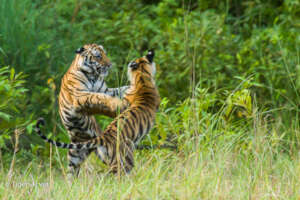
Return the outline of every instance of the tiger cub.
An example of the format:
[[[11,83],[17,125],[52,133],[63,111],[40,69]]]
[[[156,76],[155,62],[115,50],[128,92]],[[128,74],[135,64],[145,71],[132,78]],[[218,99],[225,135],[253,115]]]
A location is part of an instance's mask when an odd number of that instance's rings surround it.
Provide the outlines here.
[[[154,55],[154,51],[150,50],[146,56],[139,58],[134,61],[129,63],[128,68],[128,77],[131,83],[130,87],[126,92],[123,100],[129,103],[129,107],[114,119],[110,125],[97,137],[88,141],[82,142],[73,142],[70,144],[58,142],[49,139],[42,134],[40,128],[40,124],[44,124],[44,120],[40,119],[37,121],[36,128],[37,133],[46,141],[60,147],[75,150],[88,150],[96,148],[96,153],[103,162],[111,167],[111,171],[115,173],[120,169],[126,173],[130,172],[134,165],[133,152],[136,146],[143,137],[153,126],[155,119],[156,112],[160,103],[160,96],[155,84],[154,77],[156,71],[155,64],[153,61]]]
[[[102,132],[95,119],[94,114],[102,114],[115,118],[118,108],[123,109],[127,106],[120,100],[128,86],[124,86],[120,88],[108,88],[104,80],[112,64],[108,58],[104,49],[101,45],[93,44],[88,44],[76,50],[76,56],[68,70],[63,77],[61,84],[61,89],[59,95],[59,111],[62,122],[67,131],[72,142],[82,142],[98,136]],[[81,163],[83,162],[94,149],[81,149],[83,150],[70,149],[68,153],[68,175],[78,175]]]

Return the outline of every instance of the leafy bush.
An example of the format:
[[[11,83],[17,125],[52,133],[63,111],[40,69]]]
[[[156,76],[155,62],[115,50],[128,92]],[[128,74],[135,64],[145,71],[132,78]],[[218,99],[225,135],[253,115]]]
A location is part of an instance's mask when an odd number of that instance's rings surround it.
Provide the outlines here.
[[[15,1],[0,0],[0,66],[14,66],[17,72],[23,72],[30,75],[25,85],[29,90],[20,105],[27,102],[27,108],[22,111],[25,116],[30,116],[34,119],[41,116],[45,117],[48,123],[45,132],[64,141],[68,141],[66,134],[56,134],[64,131],[58,115],[57,95],[61,78],[66,71],[74,57],[74,50],[86,43],[100,43],[106,48],[110,58],[116,64],[108,79],[108,86],[126,85],[125,71],[129,60],[143,55],[148,48],[156,49],[157,77],[157,85],[164,100],[158,117],[156,129],[150,134],[151,140],[145,142],[159,144],[166,142],[177,142],[184,145],[185,138],[203,135],[203,141],[211,141],[215,136],[204,135],[208,127],[215,130],[209,132],[227,136],[250,128],[251,116],[256,109],[276,120],[282,120],[285,125],[284,139],[292,141],[297,139],[293,131],[289,129],[291,122],[295,127],[299,127],[292,119],[298,119],[300,79],[299,50],[300,43],[298,18],[300,5],[298,0],[281,1],[277,0],[257,1],[251,0],[243,1],[231,0],[222,2],[214,0],[183,1],[173,0],[140,1],[136,0],[128,1],[111,0],[95,1],[90,0],[40,1],[33,0]],[[98,120],[102,127],[108,124],[110,119],[99,116]],[[26,121],[13,122],[15,127],[22,126]],[[2,113],[10,115],[10,110]],[[10,104],[4,105],[9,108]]]
[[[0,70],[0,131],[0,148],[5,148],[6,146],[5,140],[6,141],[10,139],[14,136],[14,132],[17,131],[22,132],[27,127],[31,132],[30,116],[25,112],[26,110],[27,95],[26,94],[28,90],[24,87],[25,82],[24,80],[25,76],[21,73],[16,74],[14,68],[2,67]]]

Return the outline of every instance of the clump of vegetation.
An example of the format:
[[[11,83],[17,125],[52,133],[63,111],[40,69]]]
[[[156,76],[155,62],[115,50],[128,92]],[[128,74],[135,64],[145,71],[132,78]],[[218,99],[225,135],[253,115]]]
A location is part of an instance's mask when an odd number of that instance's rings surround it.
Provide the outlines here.
[[[7,67],[2,67],[0,70],[0,129],[4,131],[0,134],[0,148],[4,149],[8,147],[7,140],[12,139],[13,133],[16,131],[23,131],[30,122],[30,115],[27,113],[22,112],[26,110],[26,102],[27,102],[26,98],[28,98],[27,94],[28,90],[24,87],[25,83],[24,78],[26,77],[21,73],[16,74],[15,69]],[[31,126],[27,126],[28,130],[30,130]]]

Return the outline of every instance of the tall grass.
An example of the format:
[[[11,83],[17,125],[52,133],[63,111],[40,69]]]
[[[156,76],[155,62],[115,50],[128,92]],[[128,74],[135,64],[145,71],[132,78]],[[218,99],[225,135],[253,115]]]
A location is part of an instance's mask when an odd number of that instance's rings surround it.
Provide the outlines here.
[[[1,64],[9,64],[18,67],[20,70],[21,65],[26,63],[28,64],[34,60],[29,57],[37,57],[37,46],[41,43],[43,35],[36,28],[38,20],[37,21],[38,13],[34,8],[35,4],[30,4],[33,2],[27,0],[23,1],[18,1],[12,0],[13,1],[0,0],[0,18],[1,26],[0,31],[1,39],[0,37],[2,53],[1,58],[4,59]],[[28,67],[24,69],[28,72]]]
[[[132,173],[119,179],[103,170],[97,173],[100,168],[95,158],[91,157],[84,165],[79,178],[74,180],[72,186],[67,182],[62,173],[63,168],[49,168],[49,163],[40,164],[34,161],[25,166],[17,166],[12,177],[7,177],[5,171],[1,171],[0,194],[0,199],[129,199],[297,199],[300,195],[299,157],[296,149],[292,149],[287,153],[282,153],[282,147],[279,141],[270,141],[271,129],[276,129],[276,124],[268,125],[257,115],[256,120],[253,124],[251,131],[237,132],[236,135],[251,135],[251,145],[244,149],[239,148],[231,142],[232,138],[225,140],[217,140],[205,146],[199,145],[197,137],[186,140],[187,146],[198,146],[193,150],[184,149],[177,151],[161,150],[139,151],[135,156],[136,165]]]

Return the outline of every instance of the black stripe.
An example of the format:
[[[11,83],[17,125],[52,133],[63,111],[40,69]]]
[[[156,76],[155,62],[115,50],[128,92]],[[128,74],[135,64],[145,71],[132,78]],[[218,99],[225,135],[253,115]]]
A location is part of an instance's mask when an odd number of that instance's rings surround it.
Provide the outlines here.
[[[139,139],[141,136],[142,134],[143,136],[143,127],[142,123],[139,123],[139,133],[137,138],[135,139]]]
[[[40,135],[42,139],[47,140],[49,138],[45,137],[47,136],[41,135],[43,133],[40,133]]]
[[[140,111],[140,116],[141,120],[143,120],[142,124],[143,123],[146,123],[147,119],[147,117],[145,111],[141,112]]]
[[[87,143],[86,146],[89,150],[90,146],[91,148],[93,144],[91,143]]]
[[[133,119],[137,119],[137,117],[134,111],[133,110],[129,110],[129,113],[135,118]]]
[[[137,83],[139,84],[140,81],[143,85],[145,82],[143,78],[144,77],[140,77],[140,78]]]
[[[99,90],[100,92],[104,84],[104,80],[103,79]]]
[[[71,127],[68,127],[68,130],[71,131],[75,129],[79,130],[81,132],[86,132],[86,129],[78,127],[73,127],[75,126]]]
[[[135,137],[135,133],[134,128],[133,128],[131,123],[130,123],[129,119],[126,119],[126,124],[130,130],[128,131],[131,131],[130,135],[130,139],[133,139]]]
[[[119,96],[119,88],[114,88],[114,89],[116,92],[116,96]]]
[[[79,156],[72,153],[74,152],[70,151],[68,153],[69,156],[73,157],[77,157]]]
[[[130,156],[126,156],[126,159],[125,157],[127,164],[128,162],[130,166],[133,166],[134,165],[133,161]]]
[[[116,158],[116,150],[117,150],[115,146],[113,150],[112,149],[112,154],[110,163],[111,165]]]
[[[72,162],[70,160],[68,166],[73,167],[78,167]]]
[[[152,119],[152,116],[148,109],[144,111],[144,113],[146,117],[146,118],[145,122],[149,123]]]
[[[148,96],[149,98],[154,96],[152,92],[143,92],[142,95],[144,96]]]
[[[142,71],[151,76],[152,78],[152,74],[148,72],[148,71],[144,69],[144,65],[142,68]]]
[[[147,127],[146,134],[150,131],[151,125],[151,121],[149,119],[147,122]]]
[[[84,85],[86,86],[84,87],[87,87],[88,89],[88,87],[85,81],[82,80],[76,77],[73,78],[75,79]]]

